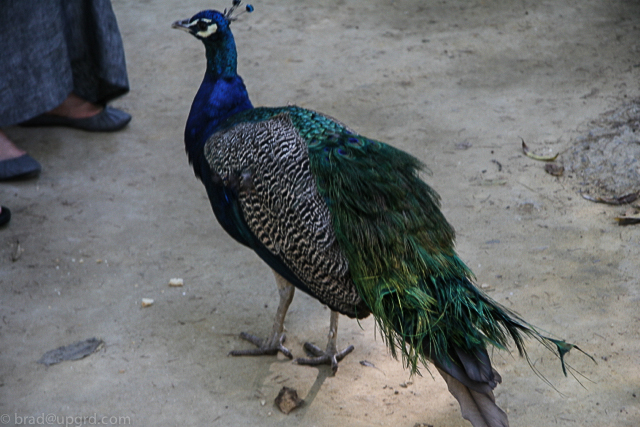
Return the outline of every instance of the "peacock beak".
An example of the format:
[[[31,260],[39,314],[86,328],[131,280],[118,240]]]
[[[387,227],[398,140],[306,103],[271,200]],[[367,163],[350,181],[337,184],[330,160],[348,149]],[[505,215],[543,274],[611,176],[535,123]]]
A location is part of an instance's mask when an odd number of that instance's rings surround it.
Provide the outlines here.
[[[178,29],[190,32],[189,26],[190,20],[191,19],[186,19],[182,20],[176,21],[170,26],[174,29]]]

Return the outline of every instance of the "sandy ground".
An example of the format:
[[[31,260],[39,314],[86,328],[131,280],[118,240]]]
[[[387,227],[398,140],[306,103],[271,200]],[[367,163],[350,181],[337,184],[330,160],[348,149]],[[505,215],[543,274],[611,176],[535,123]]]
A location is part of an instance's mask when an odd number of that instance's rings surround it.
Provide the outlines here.
[[[433,172],[425,178],[442,196],[443,210],[458,232],[458,250],[490,295],[544,330],[575,343],[595,357],[598,365],[576,352],[567,360],[588,379],[563,378],[558,360],[535,342],[529,344],[531,360],[554,387],[546,385],[518,355],[495,351],[493,358],[505,381],[496,390],[497,403],[508,412],[512,426],[640,426],[640,261],[640,226],[618,227],[612,218],[626,209],[591,203],[579,197],[573,177],[554,178],[544,172],[542,164],[522,155],[519,136],[540,154],[567,150],[590,120],[640,94],[640,5],[632,0],[518,1],[322,1],[256,0],[256,12],[233,24],[239,51],[239,66],[255,105],[297,104],[335,116],[365,135],[384,140],[421,158]],[[13,209],[12,223],[0,232],[0,419],[6,426],[25,422],[24,417],[53,414],[59,417],[123,417],[118,423],[143,426],[467,426],[441,378],[411,377],[387,352],[370,318],[360,323],[342,317],[338,343],[357,347],[332,378],[328,369],[297,366],[282,357],[232,358],[226,352],[249,346],[236,336],[242,329],[264,335],[269,331],[278,296],[269,270],[254,254],[233,242],[216,223],[201,184],[195,180],[184,154],[181,132],[204,69],[203,46],[188,35],[170,29],[170,23],[208,7],[229,7],[226,2],[114,0],[125,44],[132,91],[114,104],[134,115],[129,128],[116,134],[92,134],[66,129],[5,129],[11,137],[43,163],[43,174],[35,181],[0,184],[0,201]],[[287,318],[288,346],[299,357],[304,340],[325,344],[329,311],[307,295],[297,293]],[[46,367],[36,362],[46,350],[95,336],[104,339],[105,346],[86,359]],[[272,402],[282,386],[295,387],[307,404],[286,416]],[[184,278],[184,288],[168,288],[171,277]],[[154,298],[155,305],[141,309],[141,298]],[[18,243],[24,252],[12,262]],[[360,365],[366,359],[378,369]]]

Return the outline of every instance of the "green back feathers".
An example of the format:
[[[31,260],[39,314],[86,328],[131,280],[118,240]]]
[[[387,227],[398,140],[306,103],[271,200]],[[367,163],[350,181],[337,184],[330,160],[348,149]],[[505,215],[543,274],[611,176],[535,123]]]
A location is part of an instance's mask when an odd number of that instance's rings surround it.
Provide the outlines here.
[[[455,253],[453,229],[440,211],[439,196],[417,175],[423,166],[416,158],[386,144],[358,135],[331,118],[309,110],[292,106],[280,108],[256,108],[233,116],[224,126],[231,126],[237,123],[266,120],[280,114],[287,113],[298,133],[307,143],[311,170],[319,192],[327,204],[338,243],[348,260],[350,272],[359,294],[374,315],[384,338],[394,356],[400,351],[404,363],[414,372],[418,372],[418,362],[424,363],[429,359],[448,364],[457,348],[472,354],[490,345],[505,349],[511,337],[521,354],[525,354],[522,334],[529,335],[548,345],[556,344],[562,359],[564,343],[547,339],[516,315],[493,301],[472,285],[473,274]]]
[[[338,243],[348,259],[350,272],[360,295],[374,315],[384,338],[394,356],[400,351],[404,364],[414,372],[418,372],[418,362],[426,363],[429,358],[442,362],[451,360],[450,356],[459,348],[472,354],[490,344],[505,350],[511,337],[520,353],[525,354],[522,333],[548,342],[516,315],[493,301],[472,285],[473,274],[455,253],[454,244],[455,232],[441,212],[438,194],[418,177],[423,164],[412,156],[386,144],[356,134],[330,118],[306,110],[294,108],[288,111],[295,127],[308,144],[311,170],[319,190],[329,208]]]
[[[502,329],[495,324],[487,306],[481,303],[478,292],[470,284],[471,272],[454,252],[454,231],[441,213],[437,194],[418,177],[422,165],[417,159],[386,144],[356,135],[343,128],[324,134],[316,134],[308,137],[311,168],[321,193],[329,207],[338,241],[348,260],[351,274],[361,296],[374,314],[382,333],[395,357],[398,348],[405,363],[417,372],[419,361],[426,362],[427,357],[446,359],[452,342],[465,349],[484,348],[486,339],[504,348],[507,339]]]

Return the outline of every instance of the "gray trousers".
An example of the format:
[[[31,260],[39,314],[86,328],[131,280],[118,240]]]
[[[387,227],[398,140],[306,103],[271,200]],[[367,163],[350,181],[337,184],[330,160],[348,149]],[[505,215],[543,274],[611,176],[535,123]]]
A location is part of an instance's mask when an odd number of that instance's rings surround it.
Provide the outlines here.
[[[0,127],[17,124],[50,110],[62,103],[71,92],[90,102],[104,105],[110,100],[127,92],[129,87],[123,47],[115,16],[109,0],[0,0]]]

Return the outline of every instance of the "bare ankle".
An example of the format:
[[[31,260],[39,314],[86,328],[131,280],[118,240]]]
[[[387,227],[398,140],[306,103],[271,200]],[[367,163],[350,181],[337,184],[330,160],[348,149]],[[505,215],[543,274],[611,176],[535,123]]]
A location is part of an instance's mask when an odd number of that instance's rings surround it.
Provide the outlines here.
[[[73,93],[71,93],[59,106],[48,112],[48,114],[72,118],[85,118],[94,116],[102,111],[102,107],[85,100]]]
[[[1,129],[0,132],[0,161],[9,159],[19,157],[27,153],[26,152],[18,148]]]

